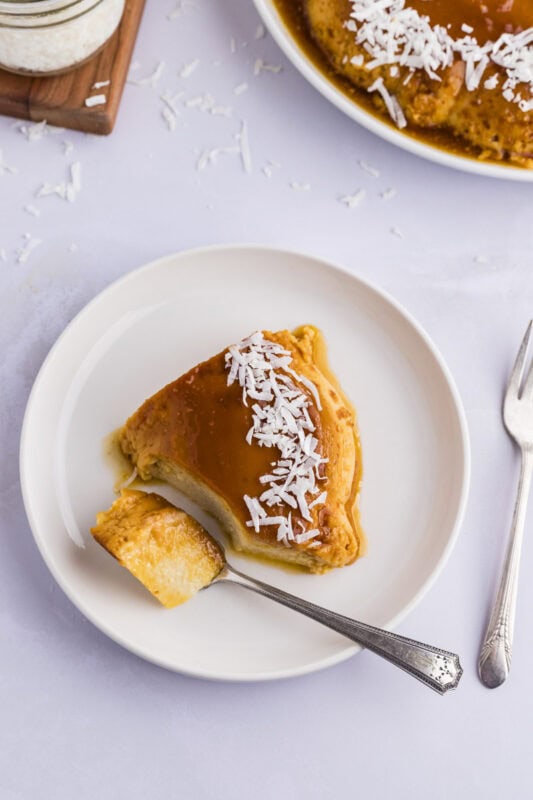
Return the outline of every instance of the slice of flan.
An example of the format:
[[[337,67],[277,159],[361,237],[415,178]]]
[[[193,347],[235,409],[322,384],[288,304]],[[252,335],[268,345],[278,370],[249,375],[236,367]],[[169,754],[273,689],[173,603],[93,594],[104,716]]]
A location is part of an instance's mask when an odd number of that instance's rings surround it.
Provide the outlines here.
[[[123,490],[120,496],[108,510],[97,515],[97,524],[91,531],[94,538],[127,569],[167,608],[171,608],[188,600],[201,589],[209,585],[222,570],[225,564],[224,556],[219,546],[197,521],[159,495],[132,490]]]
[[[121,429],[118,442],[143,479],[160,478],[181,490],[218,520],[236,550],[299,565],[317,573],[352,563],[364,550],[364,537],[358,520],[357,501],[362,475],[360,444],[354,411],[328,367],[324,339],[320,331],[309,325],[293,331],[257,332],[198,365],[145,401]]]

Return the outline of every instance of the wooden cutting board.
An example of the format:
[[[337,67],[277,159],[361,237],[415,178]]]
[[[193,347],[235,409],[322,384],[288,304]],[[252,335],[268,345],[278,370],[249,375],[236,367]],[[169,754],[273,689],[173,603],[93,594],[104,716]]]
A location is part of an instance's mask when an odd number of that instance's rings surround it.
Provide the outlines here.
[[[113,129],[145,3],[145,0],[126,0],[124,16],[116,32],[97,55],[75,70],[62,75],[43,78],[34,78],[16,75],[0,69],[0,114],[36,121],[46,120],[52,125],[98,134],[109,134]],[[85,104],[86,97],[97,94],[106,94],[106,104],[89,108]],[[93,89],[94,83],[109,80],[111,84],[99,89]]]

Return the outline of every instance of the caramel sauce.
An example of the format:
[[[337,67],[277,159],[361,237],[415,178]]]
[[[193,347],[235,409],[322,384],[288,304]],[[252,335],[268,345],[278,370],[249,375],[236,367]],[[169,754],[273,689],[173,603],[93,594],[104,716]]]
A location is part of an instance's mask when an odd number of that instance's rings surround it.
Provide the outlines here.
[[[133,468],[131,462],[125,454],[123,453],[119,443],[120,428],[108,434],[104,439],[103,444],[103,449],[104,459],[112,471],[114,478],[113,491],[118,494],[127,482],[129,488],[135,488],[136,480],[128,483],[133,473]]]
[[[473,28],[472,34],[481,45],[490,40],[494,40],[504,33],[517,33],[523,29],[533,27],[533,3],[529,0],[409,0],[408,5],[423,15],[428,16],[432,23],[447,28],[454,37],[459,38],[466,35],[461,29],[464,24]]]
[[[481,45],[489,40],[495,40],[503,33],[516,33],[533,26],[533,0],[409,0],[408,5],[420,13],[429,17],[432,23],[447,27],[452,35],[458,38],[467,35],[460,29],[463,24],[473,27],[473,34]],[[335,87],[369,113],[394,129],[399,130],[389,116],[377,109],[367,91],[355,85],[346,77],[338,73],[314,40],[307,24],[305,9],[305,0],[273,0],[282,19],[293,38],[307,57],[327,78]],[[410,124],[402,133],[423,142],[459,155],[465,155],[477,158],[480,150],[452,132],[442,128],[425,128]],[[345,0],[347,20],[351,9],[351,0]],[[504,167],[506,162],[494,160]]]
[[[250,446],[245,439],[252,424],[252,410],[243,405],[241,388],[235,383],[228,387],[224,357],[222,353],[196,367],[146,402],[138,414],[142,413],[139,425],[150,433],[149,449],[158,455],[160,461],[181,462],[199,479],[225,498],[233,513],[244,523],[249,519],[249,513],[243,498],[245,494],[255,498],[261,491],[260,477],[270,473],[279,455],[275,448]],[[318,412],[313,404],[308,410],[316,429],[314,435],[319,439],[321,451],[327,459],[329,451],[329,435],[323,430]],[[265,541],[276,541],[276,530],[269,526],[261,530]],[[271,514],[286,513],[284,508],[272,507]],[[293,521],[297,523],[298,515],[293,512]]]

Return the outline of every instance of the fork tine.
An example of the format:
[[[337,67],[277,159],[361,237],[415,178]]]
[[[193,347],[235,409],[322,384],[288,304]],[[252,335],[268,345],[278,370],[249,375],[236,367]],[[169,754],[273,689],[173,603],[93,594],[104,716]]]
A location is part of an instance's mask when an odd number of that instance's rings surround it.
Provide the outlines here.
[[[525,381],[524,386],[522,393],[522,396],[529,398],[533,397],[533,361],[532,361]]]
[[[512,392],[515,396],[518,396],[520,392],[520,385],[522,380],[523,372],[533,325],[533,320],[531,320],[528,326],[520,347],[509,382],[507,391],[508,393]],[[530,369],[528,376],[528,382],[533,380]]]

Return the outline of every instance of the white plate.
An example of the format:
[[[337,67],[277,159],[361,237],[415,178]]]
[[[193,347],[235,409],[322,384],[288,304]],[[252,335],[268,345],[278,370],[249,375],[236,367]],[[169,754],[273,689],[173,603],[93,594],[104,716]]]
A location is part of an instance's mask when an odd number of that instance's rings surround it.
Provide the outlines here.
[[[310,321],[324,330],[333,367],[359,412],[365,469],[361,514],[369,541],[368,555],[352,566],[320,576],[298,574],[239,558],[232,559],[245,571],[320,604],[379,626],[392,627],[417,603],[438,574],[453,546],[465,505],[469,472],[469,449],[463,410],[451,377],[425,333],[395,302],[348,272],[306,255],[245,246],[204,249],[166,257],[124,277],[92,301],[65,330],[45,361],[28,402],[21,443],[21,477],[25,506],[37,544],[54,577],[80,611],[111,638],[141,656],[171,669],[209,678],[248,680],[279,678],[309,672],[343,660],[358,650],[340,636],[269,601],[232,586],[214,586],[180,608],[165,610],[93,540],[88,532],[98,511],[112,503],[114,472],[104,455],[103,441],[147,397],[194,365],[256,329],[293,327]],[[216,536],[218,527],[203,514],[197,515]],[[179,494],[166,486],[161,493],[180,503]],[[83,550],[75,545],[66,530],[86,543]]]
[[[516,167],[501,166],[497,164],[484,162],[471,157],[450,153],[429,144],[424,143],[384,122],[364,109],[337,88],[311,61],[292,36],[282,19],[273,0],[254,0],[256,8],[273,37],[287,57],[306,79],[310,83],[331,102],[350,117],[373,133],[407,151],[434,162],[463,171],[491,177],[521,181],[533,181],[533,171]]]

